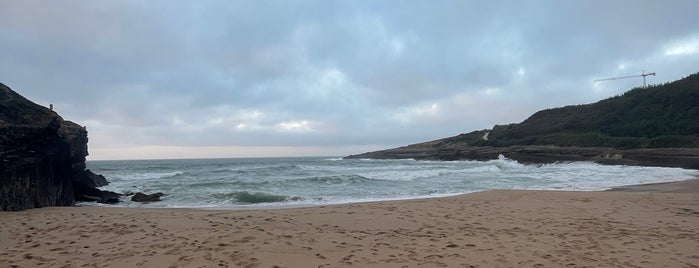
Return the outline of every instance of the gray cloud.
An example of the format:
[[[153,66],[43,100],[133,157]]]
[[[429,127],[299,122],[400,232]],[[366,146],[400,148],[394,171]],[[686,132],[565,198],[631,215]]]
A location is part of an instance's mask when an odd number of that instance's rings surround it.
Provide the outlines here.
[[[594,78],[641,73],[642,69],[659,73],[648,81],[656,83],[677,79],[696,71],[699,64],[699,31],[694,11],[699,10],[698,1],[586,1],[582,2],[536,1],[521,2],[503,1],[376,2],[372,1],[205,1],[181,3],[166,1],[0,1],[0,70],[3,82],[41,104],[53,103],[63,116],[89,126],[92,152],[99,158],[110,158],[109,152],[123,149],[133,153],[155,146],[183,147],[182,153],[200,156],[199,146],[249,148],[280,146],[287,148],[317,148],[313,152],[357,153],[346,148],[387,147],[443,137],[499,124],[521,121],[537,109],[590,102],[618,94],[641,83],[640,78],[593,84]]]

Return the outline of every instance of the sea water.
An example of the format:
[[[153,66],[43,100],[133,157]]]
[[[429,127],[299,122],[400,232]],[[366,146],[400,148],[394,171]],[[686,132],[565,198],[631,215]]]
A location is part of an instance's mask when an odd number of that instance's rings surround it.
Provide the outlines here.
[[[522,189],[578,191],[602,190],[625,185],[685,180],[699,176],[699,171],[673,168],[603,165],[586,162],[571,162],[537,165],[525,165],[501,156],[498,160],[484,161],[435,161],[348,159],[321,157],[287,158],[252,158],[171,160],[88,161],[88,167],[96,173],[103,174],[111,183],[101,189],[119,193],[140,192],[148,193],[161,192],[165,194],[160,202],[144,203],[131,202],[127,196],[116,206],[139,207],[231,208],[279,207],[318,205],[447,196],[494,189]]]

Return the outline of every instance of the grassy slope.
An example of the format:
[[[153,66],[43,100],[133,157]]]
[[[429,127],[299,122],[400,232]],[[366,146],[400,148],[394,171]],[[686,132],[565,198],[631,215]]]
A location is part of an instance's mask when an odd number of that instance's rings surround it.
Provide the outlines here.
[[[631,90],[622,95],[603,100],[593,104],[570,106],[539,111],[521,123],[502,126],[495,126],[491,132],[489,141],[478,141],[470,140],[469,145],[509,146],[514,145],[543,145],[630,148],[687,147],[699,147],[699,73],[670,83]]]

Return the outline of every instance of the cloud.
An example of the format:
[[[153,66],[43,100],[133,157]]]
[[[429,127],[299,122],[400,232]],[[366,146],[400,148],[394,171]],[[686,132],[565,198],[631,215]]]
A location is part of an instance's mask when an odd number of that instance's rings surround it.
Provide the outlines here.
[[[699,52],[699,36],[692,36],[692,37],[681,40],[671,42],[670,44],[666,46],[665,53],[667,55],[690,55],[695,54]]]
[[[154,156],[225,155],[226,148],[256,155],[255,148],[273,157],[275,148],[281,151],[355,153],[347,148],[383,148],[438,138],[523,120],[538,109],[591,102],[615,95],[643,83],[639,78],[593,83],[593,79],[633,74],[649,71],[658,73],[648,83],[658,83],[678,79],[696,71],[699,61],[695,10],[699,10],[698,1],[590,1],[582,2],[536,1],[524,3],[508,1],[469,2],[457,1],[424,2],[306,1],[283,2],[249,1],[206,1],[183,3],[164,1],[0,1],[0,71],[3,82],[41,104],[53,103],[60,114],[89,127],[91,152],[95,158]]]
[[[279,130],[286,132],[308,132],[315,131],[311,125],[313,124],[306,120],[293,120],[291,121],[287,121],[281,122],[277,124]]]

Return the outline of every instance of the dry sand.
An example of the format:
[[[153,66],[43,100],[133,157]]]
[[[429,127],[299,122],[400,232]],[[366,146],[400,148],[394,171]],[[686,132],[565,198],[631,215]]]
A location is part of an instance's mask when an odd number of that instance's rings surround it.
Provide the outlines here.
[[[273,210],[221,211],[182,209],[150,209],[75,207],[55,207],[16,212],[0,212],[0,267],[339,267],[699,267],[699,180],[679,183],[650,185],[617,191],[597,192],[573,192],[497,190],[445,198]]]

